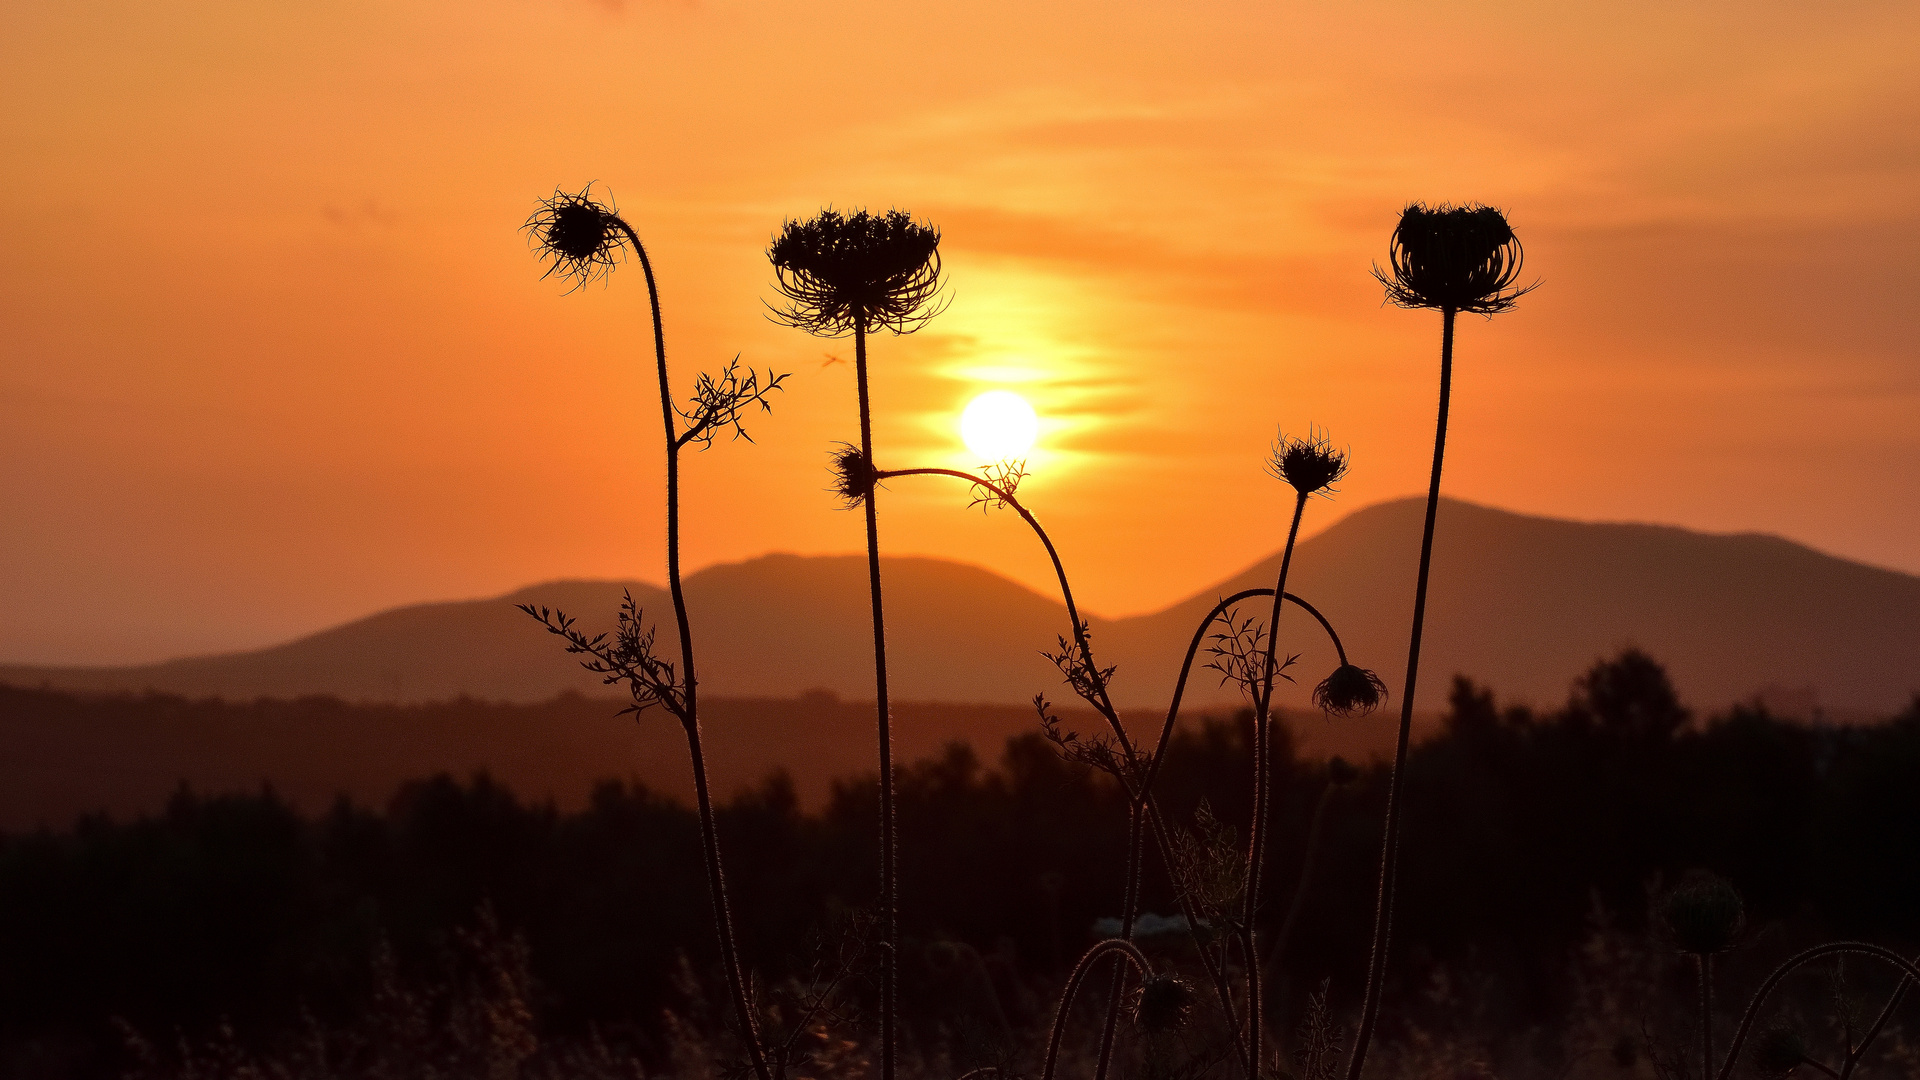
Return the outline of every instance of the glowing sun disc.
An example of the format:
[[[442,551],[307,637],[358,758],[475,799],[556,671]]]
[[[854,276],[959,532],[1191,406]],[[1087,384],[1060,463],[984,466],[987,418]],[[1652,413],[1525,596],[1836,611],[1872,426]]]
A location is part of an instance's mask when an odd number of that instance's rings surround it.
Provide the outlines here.
[[[964,409],[960,418],[960,433],[967,447],[984,461],[990,462],[1024,457],[1032,447],[1038,435],[1038,418],[1032,406],[1015,392],[1004,390],[991,390],[976,396]]]

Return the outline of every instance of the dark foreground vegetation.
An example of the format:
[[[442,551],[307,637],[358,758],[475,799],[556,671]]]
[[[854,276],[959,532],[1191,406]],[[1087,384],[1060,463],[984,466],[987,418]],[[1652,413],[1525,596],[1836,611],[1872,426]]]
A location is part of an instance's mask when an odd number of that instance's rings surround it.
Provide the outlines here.
[[[304,817],[271,792],[212,796],[182,792],[158,815],[4,838],[0,854],[0,1071],[9,1076],[242,1075],[256,1057],[304,1075],[694,1075],[732,1059],[718,1001],[697,822],[686,807],[629,783],[606,783],[579,812],[524,802],[486,776],[409,782],[381,809],[343,803]],[[1584,676],[1564,710],[1501,709],[1488,690],[1457,680],[1442,733],[1415,748],[1406,773],[1409,846],[1395,948],[1413,959],[1389,990],[1380,1033],[1400,1074],[1639,1075],[1686,1035],[1689,971],[1662,941],[1650,899],[1697,868],[1724,874],[1745,893],[1747,933],[1718,969],[1728,1018],[1774,962],[1797,947],[1838,935],[1909,948],[1920,941],[1920,703],[1880,726],[1811,728],[1749,709],[1704,721],[1688,717],[1656,664],[1629,652]],[[1104,775],[1063,761],[1038,734],[1013,739],[992,768],[962,746],[899,770],[905,1061],[958,1073],[993,1062],[1020,1072],[1068,967],[1114,911],[1126,846],[1124,798]],[[857,955],[875,887],[873,779],[842,782],[819,814],[803,813],[788,781],[776,775],[721,807],[744,959],[768,998],[833,957],[855,956],[833,1010],[806,1039],[812,1051],[858,1053],[872,991]],[[1311,997],[1327,978],[1333,1020],[1357,1007],[1351,960],[1367,943],[1385,770],[1374,767],[1329,793],[1328,763],[1299,760],[1283,736],[1273,750],[1274,843],[1261,919],[1273,936],[1292,905],[1316,806],[1326,801],[1317,862],[1265,1009],[1296,1055]],[[1223,823],[1247,820],[1250,720],[1196,725],[1171,744],[1162,791],[1170,816],[1190,828],[1201,801]],[[1783,1007],[1817,1035],[1849,996],[1891,988],[1882,972],[1862,970],[1837,991],[1831,965],[1791,986]],[[1911,1044],[1892,1031],[1858,1075],[1886,1075]],[[1144,908],[1166,915],[1174,905],[1165,869],[1149,864]],[[1142,946],[1177,954],[1186,935],[1150,935]]]

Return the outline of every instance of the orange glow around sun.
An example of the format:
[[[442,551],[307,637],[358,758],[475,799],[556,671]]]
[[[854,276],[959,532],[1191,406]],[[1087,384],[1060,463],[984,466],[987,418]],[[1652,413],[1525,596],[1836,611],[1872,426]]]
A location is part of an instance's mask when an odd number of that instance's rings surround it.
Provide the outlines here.
[[[861,551],[862,526],[827,494],[826,453],[856,437],[852,346],[773,325],[767,243],[781,221],[831,207],[905,208],[940,227],[948,307],[919,333],[870,339],[876,458],[891,467],[959,463],[956,406],[970,457],[1032,454],[1021,495],[1073,559],[1077,592],[1103,616],[1154,610],[1270,554],[1285,514],[1254,499],[1273,432],[1323,426],[1354,461],[1322,523],[1381,499],[1424,492],[1434,407],[1434,318],[1386,307],[1370,272],[1407,200],[1479,200],[1506,210],[1543,285],[1509,317],[1461,320],[1445,492],[1522,512],[1780,533],[1851,558],[1920,572],[1920,367],[1913,363],[1919,286],[1920,16],[1912,4],[1851,4],[1810,18],[1802,5],[1521,5],[1165,3],[908,5],[577,0],[276,5],[217,0],[200,5],[11,4],[0,16],[0,100],[7,100],[0,267],[0,593],[22,617],[0,628],[0,662],[116,663],[266,644],[399,603],[488,595],[558,577],[661,577],[659,412],[644,282],[634,264],[570,295],[542,280],[519,227],[540,197],[597,181],[645,239],[659,282],[677,398],[729,359],[793,375],[743,439],[687,458],[683,528],[688,568],[776,551]],[[904,484],[888,506],[887,551],[974,561],[1046,591],[1051,573],[1028,539],[989,515],[954,515],[950,492]]]

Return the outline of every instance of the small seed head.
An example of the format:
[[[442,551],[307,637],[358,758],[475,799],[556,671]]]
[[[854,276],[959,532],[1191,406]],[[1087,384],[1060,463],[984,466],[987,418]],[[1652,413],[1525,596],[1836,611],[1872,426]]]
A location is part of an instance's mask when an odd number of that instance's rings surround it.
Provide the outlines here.
[[[1344,717],[1363,716],[1375,710],[1389,694],[1384,682],[1372,671],[1350,664],[1342,664],[1314,689],[1313,700],[1329,715]]]
[[[1280,433],[1274,444],[1268,465],[1270,474],[1292,486],[1301,496],[1331,493],[1333,484],[1346,474],[1349,464],[1349,453],[1334,448],[1325,433],[1317,429],[1311,429],[1306,437],[1290,437]]]
[[[1143,983],[1135,1004],[1135,1021],[1148,1034],[1163,1034],[1179,1030],[1185,1023],[1189,1011],[1195,999],[1192,989],[1183,981],[1172,975],[1150,975]]]
[[[1783,1080],[1808,1060],[1810,1048],[1804,1038],[1792,1028],[1779,1026],[1768,1029],[1755,1039],[1750,1060],[1754,1072],[1767,1080]]]
[[[1662,906],[1662,915],[1676,947],[1682,952],[1702,956],[1724,952],[1733,945],[1744,925],[1744,904],[1738,892],[1731,883],[1716,875],[1702,872],[1691,875],[1669,892]]]
[[[848,508],[859,506],[872,492],[877,482],[876,470],[859,447],[849,444],[842,444],[831,454],[831,468],[834,474],[834,484],[832,489],[843,501]]]
[[[577,194],[558,189],[553,197],[543,200],[523,227],[540,258],[548,265],[542,279],[558,274],[562,280],[571,280],[576,288],[606,276],[619,261],[628,237],[614,208],[593,198],[591,184]]]

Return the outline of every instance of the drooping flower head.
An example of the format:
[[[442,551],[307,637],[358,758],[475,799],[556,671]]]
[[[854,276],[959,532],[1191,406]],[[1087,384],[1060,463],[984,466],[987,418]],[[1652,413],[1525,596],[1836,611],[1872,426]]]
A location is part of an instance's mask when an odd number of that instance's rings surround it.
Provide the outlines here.
[[[1489,315],[1511,309],[1518,298],[1536,285],[1517,286],[1523,260],[1523,249],[1501,211],[1480,204],[1427,206],[1417,203],[1407,206],[1390,242],[1389,271],[1375,265],[1373,273],[1386,289],[1387,300],[1400,307],[1445,309]]]
[[[1149,1034],[1161,1034],[1180,1030],[1196,997],[1191,988],[1179,978],[1164,974],[1155,974],[1145,978],[1136,999],[1134,1012],[1136,1023]]]
[[[621,258],[629,238],[629,231],[610,203],[594,199],[591,184],[576,194],[557,189],[553,197],[544,199],[522,227],[547,268],[541,279],[557,274],[578,288],[606,276]]]
[[[833,491],[849,509],[861,505],[875,487],[877,480],[875,468],[859,447],[849,444],[842,444],[831,453],[831,467],[834,477]]]
[[[1327,714],[1342,717],[1362,716],[1372,712],[1387,697],[1388,691],[1383,681],[1372,671],[1350,664],[1343,663],[1313,690],[1313,699]]]
[[[1662,915],[1676,947],[1682,952],[1702,956],[1716,954],[1732,947],[1744,925],[1744,905],[1741,896],[1731,883],[1716,875],[1698,872],[1687,877],[1666,896],[1662,909]]]
[[[1345,451],[1335,449],[1325,433],[1317,429],[1311,429],[1306,437],[1290,437],[1282,433],[1276,438],[1267,466],[1270,474],[1292,486],[1301,496],[1331,493],[1333,484],[1345,474],[1349,466],[1349,454]]]
[[[929,224],[915,221],[911,215],[897,209],[874,215],[862,209],[846,215],[828,208],[809,221],[786,221],[767,252],[776,272],[776,286],[787,302],[773,311],[777,320],[822,337],[842,336],[859,324],[905,334],[917,330],[941,310],[935,301],[940,289],[939,231]]]

